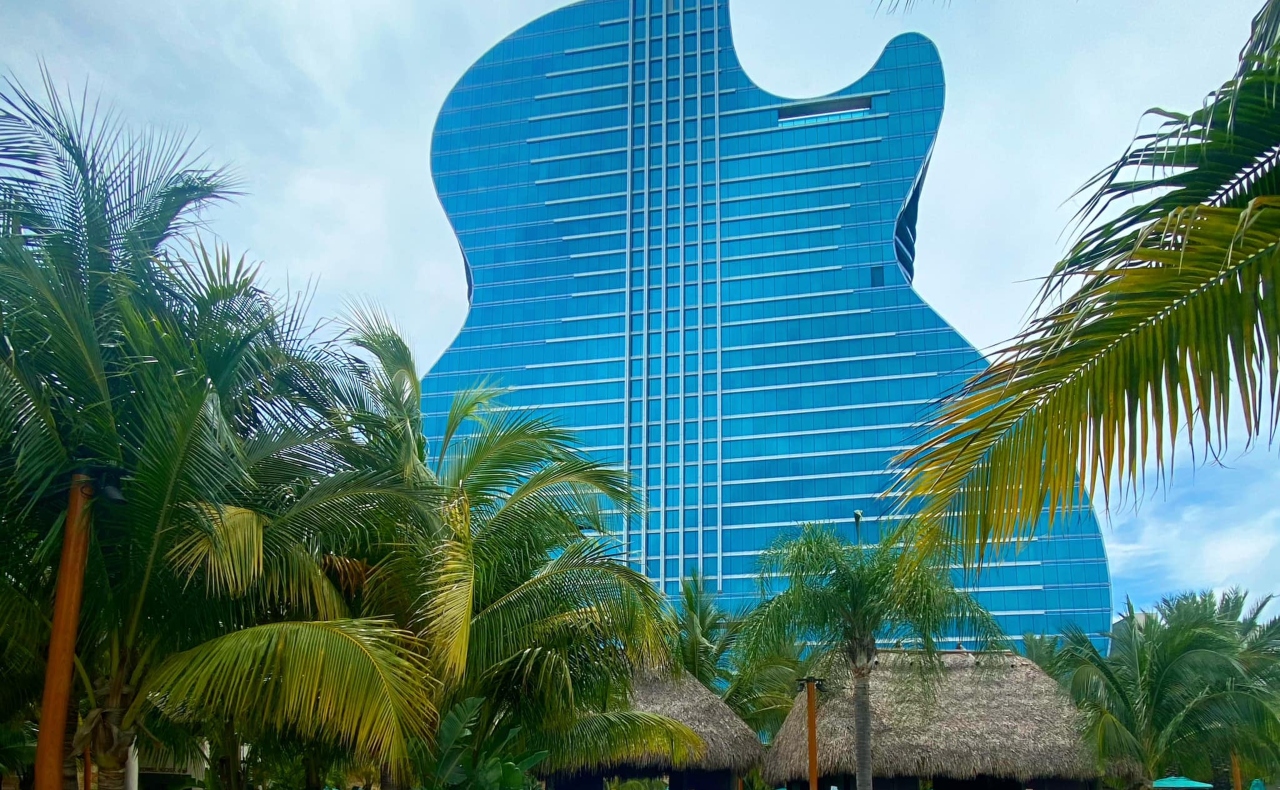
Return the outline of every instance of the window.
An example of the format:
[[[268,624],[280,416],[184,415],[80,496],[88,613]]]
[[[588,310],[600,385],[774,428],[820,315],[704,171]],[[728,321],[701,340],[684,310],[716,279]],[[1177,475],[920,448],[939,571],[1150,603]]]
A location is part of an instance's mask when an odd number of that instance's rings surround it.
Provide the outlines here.
[[[837,119],[829,116],[842,116],[838,119],[851,118],[869,112],[871,108],[871,96],[851,96],[789,105],[779,108],[778,118],[781,125],[797,125],[805,122],[805,119]]]

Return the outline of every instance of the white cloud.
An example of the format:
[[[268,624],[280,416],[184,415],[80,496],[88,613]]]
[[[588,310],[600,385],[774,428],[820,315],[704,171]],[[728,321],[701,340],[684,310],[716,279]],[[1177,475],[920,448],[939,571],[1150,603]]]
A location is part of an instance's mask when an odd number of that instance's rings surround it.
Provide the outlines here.
[[[1280,470],[1271,451],[1261,448],[1239,458],[1231,467],[1207,466],[1193,472],[1183,472],[1167,496],[1146,500],[1135,513],[1116,514],[1110,527],[1103,525],[1118,606],[1127,594],[1140,605],[1150,603],[1161,595],[1182,590],[1221,589],[1239,585],[1258,595],[1280,591],[1280,502],[1274,494],[1280,485]]]

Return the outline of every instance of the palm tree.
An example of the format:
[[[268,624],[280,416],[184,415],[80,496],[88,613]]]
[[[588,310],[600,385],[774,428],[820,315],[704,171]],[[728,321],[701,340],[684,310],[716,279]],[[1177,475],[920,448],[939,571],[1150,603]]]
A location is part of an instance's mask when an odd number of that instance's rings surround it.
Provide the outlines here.
[[[792,705],[796,680],[803,675],[807,667],[798,633],[787,633],[765,645],[749,645],[741,636],[755,609],[734,614],[720,607],[715,594],[696,572],[682,580],[680,602],[671,612],[671,631],[674,635],[673,654],[682,669],[724,700],[753,730],[770,739],[781,726]]]
[[[1058,665],[1061,655],[1061,637],[1054,635],[1037,635],[1029,632],[1023,635],[1022,654],[1051,676],[1058,677]]]
[[[1115,485],[1121,495],[1139,493],[1149,461],[1163,476],[1177,442],[1188,440],[1211,453],[1221,451],[1238,413],[1250,441],[1280,418],[1275,388],[1280,368],[1280,317],[1274,292],[1280,276],[1280,116],[1280,0],[1268,0],[1256,17],[1236,74],[1191,114],[1151,110],[1162,125],[1138,137],[1126,153],[1084,186],[1079,236],[1046,280],[1035,316],[924,428],[925,441],[899,459],[905,467],[897,488],[934,543],[956,538],[971,558],[989,544],[1027,536],[1046,508],[1051,523],[1082,501],[1079,485],[1109,501]]]
[[[1216,599],[1211,593],[1177,595],[1161,601],[1152,612],[1137,612],[1130,601],[1110,635],[1110,652],[1104,656],[1083,631],[1070,630],[1053,666],[1088,720],[1088,736],[1105,762],[1138,766],[1146,785],[1173,772],[1209,779],[1215,764],[1234,756],[1268,773],[1280,766],[1280,727],[1275,708],[1276,637],[1280,621],[1259,622],[1260,606],[1244,611],[1245,595],[1233,590]]]
[[[118,501],[94,500],[92,528],[85,533],[85,605],[80,625],[70,621],[76,684],[88,707],[77,740],[91,742],[102,788],[120,787],[130,748],[150,717],[164,715],[180,721],[260,721],[404,764],[409,737],[425,733],[431,710],[428,675],[412,634],[380,618],[348,619],[346,603],[323,564],[400,523],[428,527],[430,498],[392,473],[349,464],[358,441],[327,409],[344,384],[341,358],[311,338],[296,303],[282,303],[256,286],[254,269],[196,246],[188,262],[173,256],[171,239],[188,228],[198,209],[229,194],[225,174],[195,164],[182,137],[131,136],[109,114],[102,117],[60,99],[50,84],[45,104],[11,83],[0,101],[0,307],[4,356],[0,360],[0,483],[6,492],[0,526],[32,570],[0,577],[0,598],[18,615],[0,622],[0,645],[24,644],[29,655],[42,654],[40,640],[61,638],[45,615],[53,578],[48,545],[57,546],[58,532],[35,543],[63,520],[66,487],[73,470],[107,471]],[[40,742],[62,751],[64,704],[41,710]],[[47,762],[36,773],[57,786]],[[318,689],[311,682],[322,671],[330,681]]]
[[[614,540],[609,537],[607,512],[631,512],[636,506],[626,473],[595,461],[581,451],[573,434],[530,412],[499,407],[495,390],[479,389],[456,396],[430,469],[437,483],[447,494],[442,538],[417,559],[423,595],[415,616],[445,691],[442,707],[473,697],[485,700],[478,728],[500,739],[513,727],[521,727],[521,748],[550,751],[552,768],[624,757],[674,745],[680,755],[698,749],[696,735],[671,720],[630,710],[625,702],[635,673],[667,662],[662,597],[644,576],[626,565]]]
[[[759,556],[762,594],[781,584],[783,589],[763,603],[748,625],[748,640],[756,644],[777,640],[798,627],[813,646],[815,663],[829,671],[849,672],[854,683],[856,776],[858,790],[870,790],[872,778],[869,682],[881,641],[909,643],[927,662],[936,658],[939,639],[971,638],[983,649],[1002,641],[994,619],[965,592],[955,587],[949,565],[923,561],[904,562],[900,536],[888,532],[876,546],[853,545],[829,526],[805,524],[797,536],[782,538]]]

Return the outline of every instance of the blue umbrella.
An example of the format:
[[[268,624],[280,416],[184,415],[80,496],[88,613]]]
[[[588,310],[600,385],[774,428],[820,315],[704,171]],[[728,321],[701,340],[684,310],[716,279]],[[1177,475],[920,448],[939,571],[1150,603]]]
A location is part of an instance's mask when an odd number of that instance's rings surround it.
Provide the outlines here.
[[[1153,788],[1213,788],[1212,784],[1200,782],[1181,776],[1167,777],[1153,782]]]

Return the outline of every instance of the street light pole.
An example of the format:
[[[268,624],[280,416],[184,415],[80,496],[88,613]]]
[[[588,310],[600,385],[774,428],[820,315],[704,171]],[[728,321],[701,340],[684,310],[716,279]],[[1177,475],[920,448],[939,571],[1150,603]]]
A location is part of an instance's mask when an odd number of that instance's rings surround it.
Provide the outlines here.
[[[798,681],[804,685],[806,691],[807,713],[808,763],[809,790],[818,790],[818,755],[816,709],[817,705],[816,694],[818,689],[819,679],[813,676],[808,676]]]

